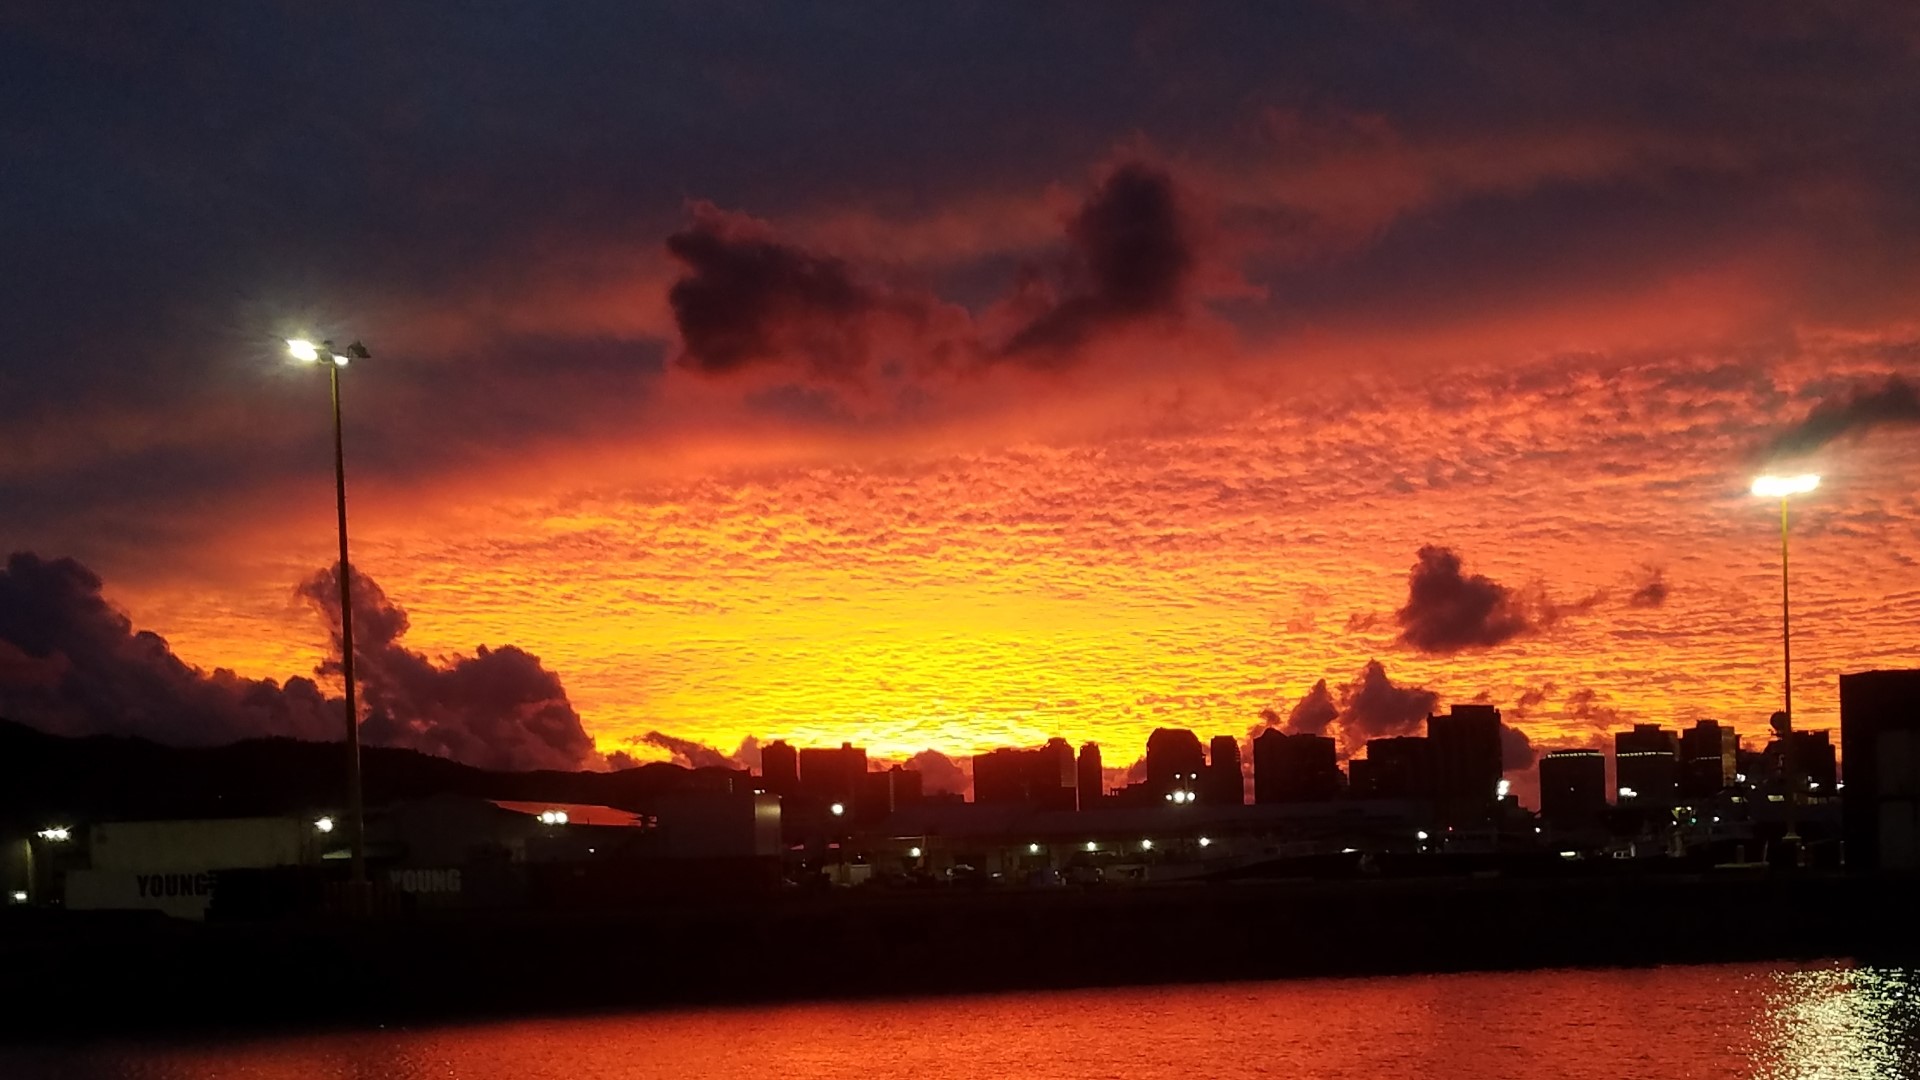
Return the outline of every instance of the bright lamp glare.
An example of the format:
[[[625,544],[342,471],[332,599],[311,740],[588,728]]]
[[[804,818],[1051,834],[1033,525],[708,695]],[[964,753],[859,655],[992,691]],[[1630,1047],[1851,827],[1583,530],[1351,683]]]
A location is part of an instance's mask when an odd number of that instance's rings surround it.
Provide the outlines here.
[[[303,339],[287,339],[286,343],[290,354],[296,359],[306,362],[314,362],[320,359],[320,353],[316,345],[310,341]]]
[[[318,832],[325,833],[329,833],[334,829],[335,823],[332,817],[328,816],[323,816],[315,820],[314,826]]]
[[[1779,498],[1811,492],[1818,487],[1821,477],[1816,474],[1802,474],[1794,476],[1781,476],[1767,475],[1756,478],[1753,482],[1751,490],[1753,495],[1762,497]]]

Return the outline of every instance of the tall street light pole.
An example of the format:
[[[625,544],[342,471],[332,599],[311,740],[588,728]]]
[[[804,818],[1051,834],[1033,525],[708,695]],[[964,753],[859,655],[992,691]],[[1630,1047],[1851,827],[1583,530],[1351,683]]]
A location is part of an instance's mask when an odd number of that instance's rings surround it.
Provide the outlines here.
[[[1791,656],[1789,587],[1789,502],[1792,495],[1809,493],[1818,487],[1821,478],[1814,473],[1794,476],[1762,476],[1754,480],[1751,490],[1754,495],[1762,497],[1776,497],[1780,499],[1781,549],[1783,677],[1783,710],[1791,720]]]
[[[333,426],[341,615],[345,721],[348,757],[348,835],[351,857],[350,875],[351,905],[358,914],[367,889],[363,797],[355,683],[352,626],[351,573],[349,563],[340,378],[340,371],[352,358],[367,359],[370,352],[357,341],[347,346],[344,354],[336,351],[331,340],[316,344],[299,338],[286,341],[290,354],[296,359],[307,363],[324,362],[329,369]]]
[[[1782,723],[1779,732],[1783,742],[1783,767],[1788,788],[1786,833],[1783,839],[1797,844],[1797,818],[1798,780],[1792,737],[1791,648],[1789,589],[1789,508],[1791,496],[1809,493],[1818,487],[1820,478],[1816,473],[1790,476],[1765,475],[1754,479],[1751,490],[1755,496],[1780,499],[1781,545],[1783,696]]]

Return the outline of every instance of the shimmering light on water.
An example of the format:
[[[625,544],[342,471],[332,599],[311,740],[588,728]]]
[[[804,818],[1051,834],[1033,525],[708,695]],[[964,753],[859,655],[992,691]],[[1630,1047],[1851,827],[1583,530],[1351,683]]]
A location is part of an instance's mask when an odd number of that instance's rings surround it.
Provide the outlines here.
[[[1869,969],[1852,970],[1781,971],[1773,974],[1757,1037],[1766,1044],[1755,1057],[1755,1078],[1808,1080],[1873,1076],[1891,1078],[1920,1076],[1920,982],[1911,970]]]
[[[323,1080],[632,1080],[636,1078],[780,1077],[801,1080],[858,1080],[1023,1077],[1051,1080],[1284,1077],[1302,1080],[1486,1080],[1490,1077],[1878,1080],[1920,1077],[1920,982],[1907,970],[1725,965],[1612,971],[1555,971],[1167,987],[685,1011],[189,1043],[108,1043],[84,1047],[0,1049],[0,1076],[13,1080]]]

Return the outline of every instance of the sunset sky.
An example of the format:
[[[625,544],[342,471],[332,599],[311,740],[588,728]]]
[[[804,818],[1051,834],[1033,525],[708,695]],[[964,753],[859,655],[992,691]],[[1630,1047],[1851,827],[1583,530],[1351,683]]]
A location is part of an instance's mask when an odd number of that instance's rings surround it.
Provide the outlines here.
[[[0,15],[8,259],[0,299],[0,548],[19,553],[0,580],[0,712],[58,731],[125,730],[177,742],[333,730],[301,711],[337,689],[324,588],[306,584],[335,560],[327,378],[286,358],[283,337],[362,339],[374,354],[343,372],[353,563],[386,597],[368,597],[368,698],[390,740],[487,762],[549,765],[731,755],[748,739],[864,744],[876,757],[1094,738],[1124,767],[1157,725],[1244,736],[1265,710],[1354,744],[1456,702],[1492,701],[1535,750],[1589,744],[1624,723],[1725,719],[1757,741],[1779,701],[1779,506],[1746,490],[1767,467],[1824,474],[1792,520],[1796,723],[1834,727],[1839,673],[1920,664],[1920,17],[1906,4],[579,4],[15,5]]]

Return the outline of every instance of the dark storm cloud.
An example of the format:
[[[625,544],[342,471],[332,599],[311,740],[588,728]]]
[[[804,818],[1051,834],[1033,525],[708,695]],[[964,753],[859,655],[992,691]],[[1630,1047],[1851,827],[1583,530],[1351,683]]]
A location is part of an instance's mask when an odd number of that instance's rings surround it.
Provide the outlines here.
[[[178,659],[160,636],[138,630],[104,598],[101,579],[72,559],[45,560],[18,552],[0,575],[0,714],[61,734],[128,733],[174,744],[214,744],[274,734],[320,741],[341,737],[342,702],[324,696],[312,680],[295,676],[284,683],[243,678],[227,670],[203,671]],[[509,646],[438,664],[399,645],[408,619],[370,580],[356,575],[356,676],[367,713],[360,731],[369,744],[411,747],[491,769],[578,768],[598,760],[556,677],[523,650]],[[306,581],[300,590],[332,623],[337,651],[339,638],[337,578],[327,570]]]
[[[1117,166],[1067,226],[1073,250],[1064,294],[1035,315],[1007,341],[1001,352],[1007,356],[1047,362],[1068,358],[1097,335],[1114,328],[1151,317],[1176,313],[1181,308],[1196,261],[1190,227],[1186,222],[1169,173],[1138,162]]]
[[[746,736],[734,753],[728,754],[706,744],[654,730],[625,740],[628,745],[650,747],[666,750],[672,763],[687,768],[720,768],[739,771],[759,770],[761,764],[760,741],[756,736]],[[608,765],[615,769],[626,769],[640,766],[649,760],[623,750],[616,750],[606,755]]]
[[[1450,549],[1434,545],[1423,546],[1409,576],[1408,601],[1394,614],[1402,630],[1399,641],[1429,654],[1444,654],[1497,645],[1534,630],[1534,622],[1521,595],[1483,575],[1463,573],[1460,556]]]
[[[757,366],[792,362],[825,381],[855,381],[866,371],[880,338],[892,327],[903,346],[936,366],[949,366],[987,354],[972,323],[956,313],[943,333],[931,332],[941,305],[934,297],[879,283],[840,257],[785,241],[767,223],[696,202],[690,225],[667,238],[667,249],[684,269],[667,294],[682,344],[681,365],[705,374],[722,375]],[[1110,329],[1180,312],[1196,262],[1191,233],[1168,172],[1136,162],[1115,166],[1066,225],[1067,249],[1056,284],[1029,266],[1004,303],[1020,320],[998,354],[1048,367],[1077,362],[1088,345]]]
[[[964,794],[970,790],[971,780],[967,765],[935,750],[927,749],[913,755],[905,763],[906,768],[919,771],[922,775],[923,790],[928,793],[943,793]]]
[[[1500,737],[1502,753],[1502,766],[1505,771],[1519,772],[1532,768],[1536,760],[1536,750],[1527,734],[1518,728],[1503,722],[1500,728]]]
[[[1656,608],[1664,605],[1669,595],[1670,588],[1665,578],[1664,570],[1657,566],[1648,565],[1642,568],[1627,602],[1630,607],[1639,608]]]
[[[736,759],[702,743],[672,736],[655,730],[631,740],[636,744],[647,745],[666,750],[670,753],[673,763],[690,768],[714,768],[737,769],[743,767]]]
[[[759,771],[762,767],[761,740],[756,736],[747,734],[731,756],[737,768]]]
[[[1599,729],[1611,729],[1622,725],[1628,721],[1618,710],[1602,703],[1597,692],[1590,688],[1580,688],[1572,692],[1566,697],[1563,707],[1563,715],[1565,719],[1590,725]]]
[[[558,677],[532,655],[514,646],[478,647],[474,654],[437,662],[400,644],[410,624],[404,610],[387,600],[377,584],[362,572],[353,575],[355,673],[365,711],[361,737],[371,744],[412,748],[485,768],[508,770],[554,769],[573,770],[601,763]],[[315,573],[298,590],[326,620],[332,633],[335,659],[322,666],[323,674],[338,671],[341,629],[338,565]]]
[[[1426,688],[1402,686],[1394,683],[1378,660],[1370,660],[1357,678],[1341,689],[1339,724],[1343,746],[1350,753],[1359,749],[1367,739],[1418,733],[1426,718],[1438,706],[1439,694]]]
[[[252,736],[279,735],[315,740],[341,737],[343,718],[339,703],[327,700],[311,680],[295,677],[283,684],[244,678],[222,668],[208,673],[181,661],[158,634],[134,630],[128,618],[104,599],[101,579],[74,559],[43,559],[31,553],[14,553],[0,574],[0,715],[64,735],[127,734],[178,744],[216,744]]]
[[[693,224],[667,238],[667,249],[687,270],[670,288],[669,299],[684,348],[681,364],[709,374],[723,374],[757,364],[795,357],[820,376],[849,379],[866,366],[871,345],[870,321],[885,305],[878,291],[856,279],[853,269],[841,259],[804,250],[776,239],[766,224],[701,203],[693,207]]]
[[[1320,679],[1311,689],[1290,711],[1285,722],[1285,729],[1288,733],[1320,734],[1339,717],[1339,709],[1325,679]]]
[[[1339,689],[1336,696],[1322,679],[1293,711],[1311,717],[1300,729],[1317,734],[1330,729],[1338,735],[1340,754],[1350,757],[1361,752],[1369,739],[1423,734],[1425,723],[1440,705],[1440,694],[1427,688],[1395,684],[1379,661],[1371,659],[1357,676]],[[1537,753],[1527,733],[1503,720],[1500,727],[1503,768],[1517,773],[1532,768]],[[1546,691],[1530,691],[1522,696],[1519,714],[1524,714],[1545,699]],[[1270,711],[1264,715],[1270,724],[1279,718]],[[1488,695],[1483,693],[1475,699],[1484,703]],[[1319,728],[1309,726],[1321,720]]]
[[[1544,703],[1556,689],[1556,685],[1550,682],[1542,686],[1526,688],[1520,695],[1515,711],[1523,715]]]
[[[1267,729],[1278,729],[1289,735],[1305,734],[1322,735],[1340,717],[1340,708],[1325,679],[1320,679],[1284,717],[1272,708],[1261,709],[1260,721],[1249,728],[1242,746],[1243,755],[1251,755],[1251,742]]]
[[[1860,437],[1877,428],[1920,427],[1920,394],[1913,384],[1898,376],[1890,376],[1883,385],[1875,387],[1855,387],[1850,391],[1822,401],[1798,424],[1775,437],[1766,448],[1766,457],[1790,457],[1815,451],[1842,437]]]

